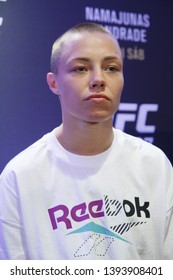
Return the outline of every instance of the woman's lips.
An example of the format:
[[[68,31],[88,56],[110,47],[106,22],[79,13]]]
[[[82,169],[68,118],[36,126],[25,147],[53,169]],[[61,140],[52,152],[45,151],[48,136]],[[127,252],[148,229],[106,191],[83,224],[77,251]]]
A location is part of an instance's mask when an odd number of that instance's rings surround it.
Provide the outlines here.
[[[102,94],[92,94],[85,99],[86,100],[91,100],[98,101],[101,100],[99,101],[109,100],[109,99],[106,95]]]

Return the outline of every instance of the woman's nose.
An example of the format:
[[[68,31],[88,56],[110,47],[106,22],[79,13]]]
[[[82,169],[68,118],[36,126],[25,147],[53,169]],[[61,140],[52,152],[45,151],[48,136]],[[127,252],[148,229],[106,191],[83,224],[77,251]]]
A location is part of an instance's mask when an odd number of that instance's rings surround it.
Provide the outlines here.
[[[90,88],[91,90],[100,91],[100,90],[103,91],[105,87],[105,80],[103,76],[100,72],[96,72],[98,73],[94,73],[91,78],[90,83]]]

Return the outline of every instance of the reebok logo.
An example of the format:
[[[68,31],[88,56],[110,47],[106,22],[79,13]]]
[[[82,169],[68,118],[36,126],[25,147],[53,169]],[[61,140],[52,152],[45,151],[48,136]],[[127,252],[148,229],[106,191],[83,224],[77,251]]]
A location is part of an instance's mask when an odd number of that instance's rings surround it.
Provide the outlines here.
[[[61,204],[49,209],[48,210],[49,215],[53,231],[54,230],[58,229],[59,223],[64,223],[67,230],[73,228],[73,223],[76,222],[80,223],[80,222],[89,220],[91,218],[97,218],[105,216],[117,216],[120,211],[124,211],[125,215],[128,217],[134,216],[139,217],[150,218],[149,206],[149,202],[140,203],[140,197],[134,197],[134,201],[130,201],[125,199],[121,202],[116,199],[110,199],[106,194],[103,200],[101,199],[89,202],[90,203],[83,202],[79,204],[74,206],[70,210],[68,206]]]

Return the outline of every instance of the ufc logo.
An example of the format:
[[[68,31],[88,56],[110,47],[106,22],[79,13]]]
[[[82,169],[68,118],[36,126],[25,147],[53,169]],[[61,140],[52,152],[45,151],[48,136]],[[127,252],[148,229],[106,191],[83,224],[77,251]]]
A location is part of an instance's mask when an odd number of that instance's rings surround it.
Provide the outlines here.
[[[157,112],[159,107],[158,104],[142,104],[140,105],[136,103],[120,103],[118,111],[115,116],[113,125],[118,129],[125,131],[127,121],[128,122],[134,122],[136,132],[141,133],[151,134],[155,132],[156,128],[156,126],[152,124],[147,124],[148,114],[150,113]],[[146,137],[145,140],[149,142],[153,142],[153,137]]]

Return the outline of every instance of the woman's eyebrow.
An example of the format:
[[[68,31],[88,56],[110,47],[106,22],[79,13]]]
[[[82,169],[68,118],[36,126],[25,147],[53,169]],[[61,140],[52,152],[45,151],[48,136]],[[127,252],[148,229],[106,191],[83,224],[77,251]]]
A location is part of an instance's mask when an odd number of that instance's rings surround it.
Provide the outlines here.
[[[106,56],[106,58],[105,56],[103,60],[107,61],[108,60],[119,60],[120,61],[121,60],[119,56]]]

